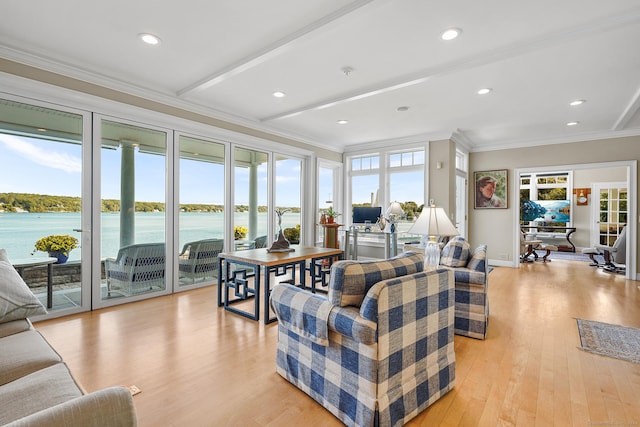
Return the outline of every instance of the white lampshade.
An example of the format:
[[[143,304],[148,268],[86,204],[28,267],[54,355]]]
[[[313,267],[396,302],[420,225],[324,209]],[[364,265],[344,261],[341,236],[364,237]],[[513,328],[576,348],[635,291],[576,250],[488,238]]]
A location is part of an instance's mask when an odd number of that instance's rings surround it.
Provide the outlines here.
[[[408,233],[419,234],[425,236],[429,236],[429,240],[425,245],[424,238],[422,244],[425,250],[425,263],[424,268],[427,269],[435,268],[439,265],[440,251],[439,245],[435,238],[437,236],[454,236],[459,234],[457,230],[447,215],[443,208],[432,205],[428,207],[425,207],[417,220],[407,232]]]
[[[454,236],[459,234],[453,223],[451,221],[443,208],[432,205],[427,208],[425,207],[419,217],[407,232],[408,233],[418,234],[428,236]]]
[[[404,211],[400,203],[396,201],[395,201],[390,204],[385,213],[385,217],[390,218],[392,214],[393,215],[400,216],[404,215]]]

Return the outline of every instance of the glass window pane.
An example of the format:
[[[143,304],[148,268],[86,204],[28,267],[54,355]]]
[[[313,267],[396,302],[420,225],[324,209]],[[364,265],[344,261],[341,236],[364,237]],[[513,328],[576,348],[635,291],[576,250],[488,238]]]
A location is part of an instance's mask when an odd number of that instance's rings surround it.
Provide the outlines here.
[[[234,228],[235,250],[245,249],[253,246],[256,241],[263,242],[268,232],[268,197],[267,187],[268,177],[268,157],[266,153],[235,147],[234,154],[235,161],[234,165],[235,187]]]
[[[401,154],[397,153],[395,154],[390,154],[389,157],[389,166],[392,167],[398,167],[402,165],[402,163]]]
[[[81,248],[82,210],[82,199],[83,117],[77,114],[13,101],[0,99],[0,247],[6,249],[9,260],[16,266],[23,262],[43,261],[40,265],[22,271],[22,277],[29,288],[50,312],[65,308],[79,307],[82,303],[81,292],[82,259],[90,254]],[[49,306],[47,290],[49,256],[58,258],[57,265],[52,270],[53,287]],[[64,252],[59,256],[54,245],[65,244],[67,261]],[[39,241],[38,247],[34,253],[34,245]]]
[[[218,275],[217,255],[223,248],[224,240],[224,208],[225,184],[224,145],[203,140],[183,136],[179,137],[180,161],[179,241],[178,267],[179,273],[179,286],[185,286],[199,282],[214,281]]]
[[[106,120],[102,122],[101,179],[102,220],[101,237],[101,256],[105,261],[107,291],[102,295],[102,299],[125,297],[166,289],[165,276],[165,250],[166,144],[167,136],[166,132]]]
[[[409,152],[405,153],[402,153],[402,165],[405,166],[409,166],[413,165],[413,153]]]
[[[405,216],[398,225],[397,230],[400,232],[406,231],[417,217],[419,214],[419,209],[424,203],[424,175],[423,171],[411,171],[407,172],[397,172],[391,173],[389,177],[390,187],[390,201],[397,201],[401,203],[405,212]]]
[[[285,236],[292,244],[296,244],[300,243],[301,224],[301,178],[302,162],[298,159],[292,159],[281,156],[276,156],[276,207],[286,211],[282,216],[282,229]],[[279,233],[278,220],[276,215],[275,233]]]
[[[379,156],[375,156],[371,158],[371,169],[379,169]]]
[[[356,176],[352,178],[352,203],[360,205],[378,206],[378,192],[379,176],[376,174],[370,175]]]

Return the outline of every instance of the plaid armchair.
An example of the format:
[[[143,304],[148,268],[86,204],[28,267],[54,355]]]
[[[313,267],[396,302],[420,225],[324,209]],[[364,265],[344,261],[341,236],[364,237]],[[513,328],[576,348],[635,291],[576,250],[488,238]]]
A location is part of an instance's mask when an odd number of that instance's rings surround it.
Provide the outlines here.
[[[454,271],[455,283],[455,334],[462,335],[479,339],[485,339],[489,314],[489,305],[487,292],[488,284],[486,261],[486,245],[479,246],[472,252],[469,244],[463,237],[457,236],[450,240],[443,249],[439,265],[450,268]]]
[[[338,261],[332,265],[328,294],[324,297],[286,284],[276,286],[271,295],[271,305],[278,318],[278,338],[276,371],[327,409],[344,423],[351,426],[400,426],[420,413],[452,388],[455,381],[455,360],[453,334],[454,306],[453,273],[445,268],[423,273],[423,255],[404,253],[389,260],[368,262]]]

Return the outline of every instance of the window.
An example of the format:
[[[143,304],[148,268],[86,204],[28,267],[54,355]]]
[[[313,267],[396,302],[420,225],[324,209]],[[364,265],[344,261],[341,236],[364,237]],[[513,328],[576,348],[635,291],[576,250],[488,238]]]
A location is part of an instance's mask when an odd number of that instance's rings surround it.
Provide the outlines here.
[[[346,163],[351,165],[350,176],[350,195],[351,209],[349,209],[349,218],[344,218],[345,222],[350,220],[352,206],[364,206],[381,207],[384,214],[390,203],[396,201],[402,205],[405,215],[398,224],[397,229],[400,232],[406,231],[421,211],[424,204],[425,190],[425,150],[412,148],[400,151],[386,152],[353,157]]]
[[[276,207],[287,211],[282,215],[282,229],[285,236],[292,244],[296,244],[300,243],[301,224],[302,220],[301,213],[301,188],[302,160],[290,158],[278,155],[275,164],[276,171],[275,176],[276,177],[275,184],[276,189],[275,194],[275,201]],[[274,234],[279,232],[278,224],[276,219],[275,230]]]
[[[367,157],[363,157],[353,158],[351,164],[351,171],[362,171],[375,169],[379,169],[379,156],[371,156]]]
[[[234,231],[235,245],[234,249],[238,250],[250,248],[256,238],[266,236],[268,232],[268,195],[267,191],[268,173],[267,163],[269,158],[267,153],[241,148],[235,148],[234,153],[235,188],[234,203]]]
[[[225,162],[225,145],[185,136],[179,136],[180,155],[179,178],[180,185],[178,245],[179,255],[179,286],[184,287],[213,281],[217,276],[217,269],[211,264],[218,261],[211,252],[221,247],[224,236]]]

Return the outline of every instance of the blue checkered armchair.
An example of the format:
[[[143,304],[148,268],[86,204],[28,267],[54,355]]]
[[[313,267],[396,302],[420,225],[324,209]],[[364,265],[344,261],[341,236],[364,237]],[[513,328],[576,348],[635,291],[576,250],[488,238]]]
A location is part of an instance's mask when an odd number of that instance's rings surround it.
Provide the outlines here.
[[[489,317],[488,284],[486,257],[487,245],[480,245],[472,252],[470,244],[462,237],[458,236],[451,239],[443,248],[440,260],[440,265],[450,268],[454,271],[455,279],[455,333],[461,335],[479,339],[485,339]]]
[[[417,415],[451,389],[455,381],[453,273],[447,269],[423,272],[423,255],[407,252],[389,260],[360,262],[356,261],[338,261],[332,265],[328,293],[326,297],[286,284],[277,285],[272,291],[271,304],[278,318],[278,338],[276,371],[327,409],[348,426],[400,426]]]

